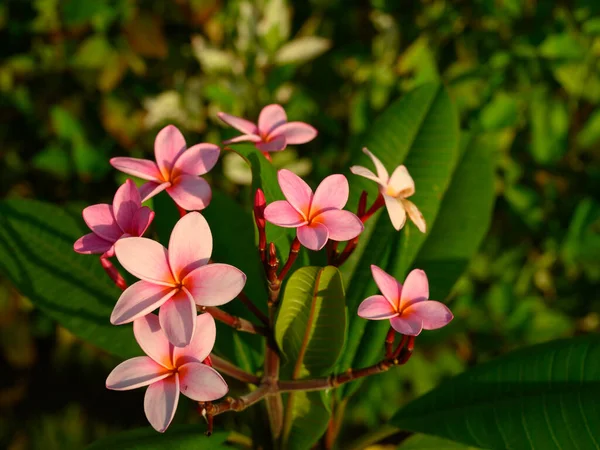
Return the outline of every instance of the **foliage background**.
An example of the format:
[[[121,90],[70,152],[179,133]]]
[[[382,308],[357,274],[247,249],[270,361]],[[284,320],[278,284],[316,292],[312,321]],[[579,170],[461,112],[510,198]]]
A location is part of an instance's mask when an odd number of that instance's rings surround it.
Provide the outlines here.
[[[379,112],[406,91],[427,81],[442,80],[459,110],[462,129],[476,130],[497,159],[494,222],[480,251],[447,300],[457,320],[434,340],[423,336],[409,365],[364,384],[347,407],[345,433],[348,438],[374,428],[407,400],[432,388],[443,378],[516,347],[564,336],[599,331],[600,307],[597,298],[600,271],[600,109],[600,4],[593,1],[476,0],[364,1],[326,0],[299,1],[131,0],[9,0],[0,4],[0,119],[0,191],[3,197],[35,198],[75,206],[108,201],[123,178],[108,166],[109,156],[151,156],[154,134],[167,123],[176,123],[190,142],[218,142],[232,135],[215,117],[218,110],[254,118],[266,103],[283,103],[290,119],[310,122],[321,132],[315,141],[277,156],[275,164],[294,168],[314,183],[333,172],[345,169],[350,149],[361,147],[361,138]],[[116,360],[78,340],[32,307],[6,280],[0,279],[0,446],[4,448],[77,449],[102,436],[146,423],[141,409],[143,392],[115,393],[104,389],[104,380]],[[249,199],[248,175],[229,157],[210,176],[213,185],[243,202]],[[175,421],[201,421],[192,411],[181,410]],[[220,424],[229,428],[239,418],[229,417]]]

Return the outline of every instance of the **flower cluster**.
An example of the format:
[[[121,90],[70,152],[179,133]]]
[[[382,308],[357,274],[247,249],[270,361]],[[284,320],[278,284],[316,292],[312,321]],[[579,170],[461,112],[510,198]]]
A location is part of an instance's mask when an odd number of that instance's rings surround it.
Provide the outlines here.
[[[209,224],[199,211],[209,206],[212,197],[211,186],[201,177],[216,165],[221,149],[216,144],[202,143],[187,148],[184,137],[176,127],[169,125],[159,132],[155,141],[155,161],[121,157],[110,159],[116,169],[148,181],[139,188],[129,179],[117,190],[112,203],[89,206],[83,210],[83,217],[91,232],[75,242],[74,251],[85,254],[99,254],[103,267],[123,292],[114,307],[109,321],[115,325],[132,323],[136,340],[147,355],[127,360],[116,367],[105,382],[108,389],[125,390],[148,386],[143,407],[149,422],[157,431],[164,432],[174,416],[180,392],[197,402],[212,402],[228,393],[228,385],[211,364],[210,354],[216,339],[215,318],[234,317],[216,308],[242,295],[247,275],[231,265],[211,261],[213,241]],[[377,176],[366,168],[355,166],[350,171],[379,183],[380,193],[369,213],[359,207],[358,215],[343,209],[349,199],[349,183],[344,175],[328,175],[314,191],[298,176],[287,170],[278,171],[278,180],[285,199],[265,205],[263,193],[258,191],[260,216],[256,223],[264,235],[264,220],[281,227],[296,228],[296,238],[291,250],[297,254],[300,245],[317,252],[333,241],[329,252],[335,255],[337,243],[347,241],[345,253],[351,252],[364,228],[364,223],[377,208],[385,204],[394,227],[401,230],[408,215],[422,232],[426,231],[425,221],[416,206],[406,199],[415,192],[415,185],[405,166],[397,167],[390,177],[380,161],[366,149],[377,170]],[[416,336],[424,329],[434,329],[446,325],[453,316],[442,303],[429,300],[428,282],[424,271],[412,270],[403,286],[377,266],[372,266],[373,276],[383,295],[374,295],[364,300],[357,311],[360,317],[374,320],[389,319],[394,330],[406,336]],[[311,126],[301,122],[288,122],[285,112],[280,105],[269,105],[262,110],[257,123],[219,112],[220,119],[245,134],[223,143],[251,142],[264,154],[283,150],[288,145],[305,143],[314,139],[318,132]],[[142,237],[153,221],[155,213],[141,203],[164,190],[179,207],[181,217],[172,231],[167,249],[151,238]],[[139,280],[129,287],[109,260],[115,255],[121,266]],[[275,280],[280,282],[293,263],[292,257]],[[265,262],[265,240],[263,235],[259,246]],[[346,259],[338,257],[337,266]]]

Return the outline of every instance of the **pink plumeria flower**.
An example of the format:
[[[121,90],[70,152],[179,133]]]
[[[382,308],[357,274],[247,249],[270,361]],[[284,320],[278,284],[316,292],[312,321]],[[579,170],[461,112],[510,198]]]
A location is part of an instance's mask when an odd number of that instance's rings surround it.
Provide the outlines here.
[[[196,304],[206,306],[216,306],[224,304],[232,300],[241,292],[246,280],[245,274],[235,267],[225,264],[208,264],[212,251],[212,236],[208,224],[202,215],[196,211],[187,214],[177,222],[171,234],[168,250],[157,242],[146,238],[131,238],[121,239],[115,246],[116,255],[123,268],[142,280],[133,284],[122,293],[112,312],[110,320],[115,325],[126,324],[146,315],[160,306],[159,317],[161,326],[170,342],[177,347],[183,347],[189,344],[195,331]]]
[[[376,167],[377,176],[367,168],[360,166],[351,166],[350,171],[355,174],[366,178],[376,182],[380,185],[380,192],[383,197],[391,221],[395,229],[399,230],[404,227],[407,213],[413,222],[422,233],[426,233],[426,223],[423,216],[415,204],[406,199],[415,193],[415,186],[414,181],[403,164],[398,166],[390,176],[380,160],[371,153],[367,148],[363,148],[363,152],[369,156]]]
[[[417,336],[423,329],[428,330],[438,329],[446,325],[453,319],[453,315],[443,303],[429,299],[429,291],[428,280],[424,271],[419,269],[412,270],[408,275],[403,286],[397,280],[375,265],[371,265],[372,275],[382,294],[370,296],[361,303],[358,310],[358,315],[363,318],[373,320],[389,319],[393,328],[402,335]]]
[[[275,104],[264,106],[258,118],[258,125],[244,119],[221,112],[218,113],[218,117],[227,124],[240,131],[244,134],[235,138],[224,141],[225,145],[242,142],[253,142],[257,148],[264,153],[281,151],[285,149],[287,145],[304,144],[314,139],[317,135],[317,130],[313,127],[303,122],[288,122],[286,114],[282,106]]]
[[[135,236],[142,236],[154,218],[154,212],[147,207],[142,207],[140,194],[134,182],[129,179],[116,191],[112,204],[96,204],[85,208],[82,213],[84,220],[92,232],[83,236],[74,243],[74,251],[83,254],[103,254],[108,257],[114,256],[114,245],[120,238]]]
[[[164,432],[172,421],[177,408],[180,392],[194,401],[212,401],[222,397],[229,391],[225,381],[217,371],[203,363],[212,350],[215,342],[216,332],[215,321],[209,313],[196,316],[195,321],[197,330],[189,345],[180,348],[172,345],[161,328],[159,318],[153,313],[135,320],[133,326],[135,338],[140,346],[148,356],[135,357],[120,364],[110,373],[106,381],[106,388],[113,390],[129,390],[149,385],[145,395],[144,407],[146,416],[153,428],[160,432]]]
[[[264,212],[265,219],[278,226],[290,228],[297,228],[297,237],[301,244],[312,250],[319,250],[324,247],[329,238],[335,241],[344,241],[352,239],[359,235],[364,228],[360,219],[351,212],[342,210],[347,202],[349,194],[349,187],[347,179],[342,175],[331,175],[324,179],[313,194],[311,188],[299,177],[289,170],[283,169],[278,172],[278,181],[287,201],[276,201],[268,205]]]
[[[180,131],[174,125],[168,125],[159,132],[155,140],[155,152],[156,162],[143,159],[124,157],[117,157],[110,160],[111,165],[120,171],[149,181],[140,188],[142,202],[165,190],[181,208],[188,210],[202,210],[211,202],[212,192],[208,183],[198,176],[205,174],[213,168],[218,159],[220,151],[219,147],[213,144],[203,143],[195,145],[186,150],[186,142]]]

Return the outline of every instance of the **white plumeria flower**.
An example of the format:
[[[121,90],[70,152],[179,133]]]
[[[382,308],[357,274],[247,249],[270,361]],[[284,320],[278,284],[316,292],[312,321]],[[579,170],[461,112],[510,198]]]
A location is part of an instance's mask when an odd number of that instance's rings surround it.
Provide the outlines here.
[[[413,222],[422,233],[426,233],[426,224],[423,216],[415,204],[406,199],[415,193],[415,185],[413,180],[405,166],[401,165],[396,168],[390,176],[380,160],[371,153],[367,148],[363,148],[363,152],[370,157],[376,167],[377,175],[365,167],[359,166],[353,166],[349,169],[352,173],[369,179],[378,183],[380,187],[380,192],[383,198],[393,226],[397,230],[402,229],[405,224],[407,214]]]

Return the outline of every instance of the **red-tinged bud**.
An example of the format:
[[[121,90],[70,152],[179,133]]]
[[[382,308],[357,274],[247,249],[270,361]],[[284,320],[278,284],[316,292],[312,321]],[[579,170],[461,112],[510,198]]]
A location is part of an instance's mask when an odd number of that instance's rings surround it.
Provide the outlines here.
[[[259,229],[265,229],[265,223],[264,212],[266,205],[266,200],[263,192],[259,187],[256,191],[254,202],[254,215],[256,224]]]

